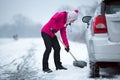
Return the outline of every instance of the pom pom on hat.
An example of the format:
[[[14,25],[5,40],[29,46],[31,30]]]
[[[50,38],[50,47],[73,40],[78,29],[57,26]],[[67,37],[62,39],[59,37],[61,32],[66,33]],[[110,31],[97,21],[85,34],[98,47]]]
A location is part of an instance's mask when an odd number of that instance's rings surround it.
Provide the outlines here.
[[[77,13],[80,11],[77,10],[73,10]]]
[[[73,10],[75,11],[68,12],[68,21],[73,20],[77,20],[78,16],[78,12],[80,11],[76,10]]]

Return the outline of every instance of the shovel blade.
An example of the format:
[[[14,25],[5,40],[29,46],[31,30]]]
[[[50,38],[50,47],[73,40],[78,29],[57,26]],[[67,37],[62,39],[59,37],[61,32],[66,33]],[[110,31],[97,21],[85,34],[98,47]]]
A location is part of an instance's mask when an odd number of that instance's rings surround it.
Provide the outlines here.
[[[73,61],[73,65],[77,67],[84,68],[86,65],[87,67],[87,62],[83,61]]]

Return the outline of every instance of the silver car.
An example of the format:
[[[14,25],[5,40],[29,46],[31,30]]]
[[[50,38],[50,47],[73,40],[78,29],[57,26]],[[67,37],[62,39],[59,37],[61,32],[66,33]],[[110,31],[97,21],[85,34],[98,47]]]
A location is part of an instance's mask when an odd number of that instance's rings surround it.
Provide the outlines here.
[[[99,71],[100,67],[105,67],[109,65],[115,66],[119,64],[120,62],[120,0],[103,0],[99,6],[96,9],[94,16],[84,16],[82,19],[83,22],[86,23],[87,23],[86,40],[87,47],[89,55],[90,71],[90,76],[93,77],[99,77],[100,75]]]

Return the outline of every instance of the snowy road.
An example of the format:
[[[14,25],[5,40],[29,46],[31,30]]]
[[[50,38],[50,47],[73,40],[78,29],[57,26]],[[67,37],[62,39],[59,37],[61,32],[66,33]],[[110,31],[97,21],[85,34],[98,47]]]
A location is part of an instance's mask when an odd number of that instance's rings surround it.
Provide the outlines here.
[[[50,65],[50,68],[54,71],[51,73],[43,73],[41,69],[42,69],[42,63],[41,65],[42,60],[42,56],[44,51],[44,45],[42,39],[20,39],[17,41],[15,41],[11,39],[0,39],[0,80],[94,80],[94,79],[88,78],[89,71],[89,67],[88,66],[82,69],[77,67],[75,67],[72,65],[73,61],[72,57],[67,53],[65,51],[61,44],[61,48],[62,46],[61,53],[61,61],[62,61],[64,66],[68,68],[68,70],[64,71],[65,70],[57,71],[55,70],[53,58],[53,49],[50,57],[49,61]],[[76,43],[74,42],[70,42],[71,48],[71,52],[75,55],[77,59],[84,60],[88,62],[88,56],[85,44]],[[95,79],[96,80],[119,80],[120,76],[119,75],[117,76],[116,74],[116,78],[110,78],[112,79],[103,78]]]

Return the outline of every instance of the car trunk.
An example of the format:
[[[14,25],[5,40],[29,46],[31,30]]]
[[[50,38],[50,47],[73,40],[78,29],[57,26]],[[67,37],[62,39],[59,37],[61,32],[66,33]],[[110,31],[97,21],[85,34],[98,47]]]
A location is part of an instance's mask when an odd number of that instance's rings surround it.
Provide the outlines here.
[[[115,42],[120,42],[120,1],[116,0],[110,0],[104,4],[106,4],[106,16],[107,26],[109,38],[110,41]]]
[[[107,26],[109,38],[110,41],[116,42],[120,42],[120,12],[119,14],[115,14],[111,15],[113,14],[109,15],[106,15]]]

